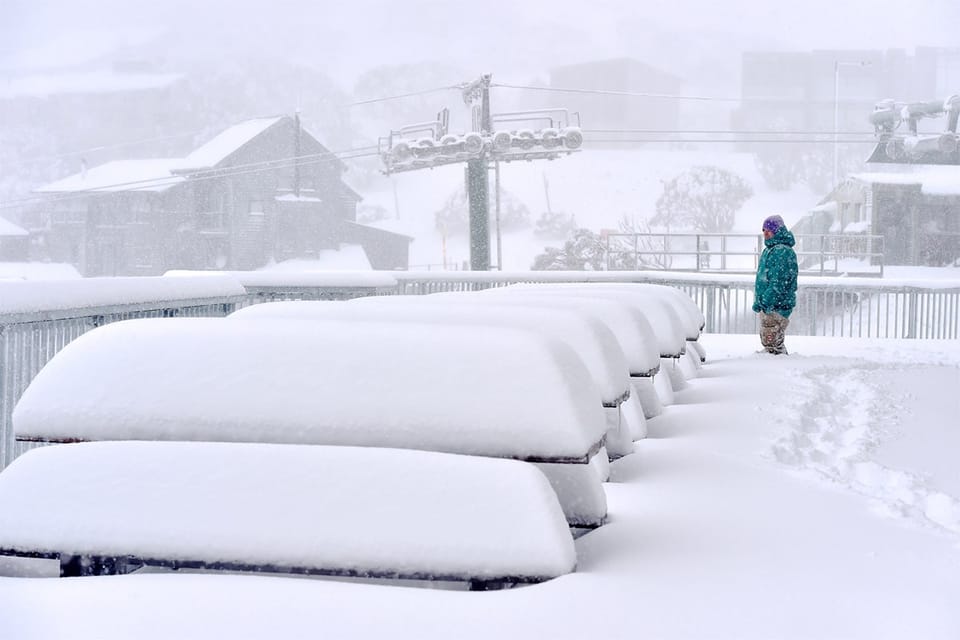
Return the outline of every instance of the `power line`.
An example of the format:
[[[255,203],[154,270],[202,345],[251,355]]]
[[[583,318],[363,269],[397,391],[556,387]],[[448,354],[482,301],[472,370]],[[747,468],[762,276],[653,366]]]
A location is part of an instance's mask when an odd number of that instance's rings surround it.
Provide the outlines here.
[[[189,176],[170,176],[102,185],[92,188],[69,192],[62,195],[41,195],[0,203],[0,209],[11,208],[37,202],[54,203],[82,198],[92,195],[106,193],[110,190],[135,190],[153,187],[158,188],[225,177],[232,177],[297,166],[306,166],[328,162],[348,160],[376,156],[375,146],[367,146],[347,150],[295,157],[288,157],[236,166],[226,170],[211,169],[201,171]]]
[[[606,139],[585,138],[585,144],[601,142],[606,143],[639,143],[644,142],[667,143],[737,143],[804,144],[834,144],[835,140],[829,139],[818,140],[814,139],[805,140],[797,139],[747,139],[725,138],[613,138]],[[836,142],[842,144],[878,144],[874,140],[837,140]]]
[[[742,98],[732,98],[712,96],[683,95],[620,91],[576,88],[542,87],[522,85],[495,83],[490,85],[492,87],[536,91],[602,95],[664,99],[671,99],[701,101],[742,102]]]
[[[187,137],[196,135],[204,130],[195,131],[149,138],[110,145],[104,145],[47,156],[39,156],[24,158],[17,158],[16,162],[19,164],[39,162],[44,162],[106,150],[116,149],[143,144]]]
[[[650,134],[718,134],[741,135],[764,135],[768,136],[779,135],[821,135],[825,136],[842,135],[865,135],[874,136],[875,132],[869,131],[790,131],[768,130],[693,129],[689,130],[672,129],[582,129],[583,133],[627,133]]]
[[[45,162],[102,151],[116,149],[143,144],[163,141],[197,135],[203,133],[206,128],[193,131],[149,138],[110,145],[103,145],[84,149],[45,156],[39,156],[24,158],[17,158],[16,162],[20,164]],[[459,90],[459,86],[445,86],[409,93],[382,97],[342,104],[341,107],[346,108],[363,105],[383,102],[433,93],[449,90]]]
[[[460,86],[445,86],[436,88],[396,95],[351,102],[343,106],[347,107],[351,107],[395,100],[404,98],[430,94],[450,90],[459,90]]]

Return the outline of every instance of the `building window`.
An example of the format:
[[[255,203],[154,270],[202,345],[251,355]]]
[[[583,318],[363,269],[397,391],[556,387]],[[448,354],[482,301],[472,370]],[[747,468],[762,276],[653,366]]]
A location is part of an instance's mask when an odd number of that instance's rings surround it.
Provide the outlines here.
[[[251,200],[249,203],[249,215],[254,216],[262,216],[265,214],[263,201],[257,200]]]

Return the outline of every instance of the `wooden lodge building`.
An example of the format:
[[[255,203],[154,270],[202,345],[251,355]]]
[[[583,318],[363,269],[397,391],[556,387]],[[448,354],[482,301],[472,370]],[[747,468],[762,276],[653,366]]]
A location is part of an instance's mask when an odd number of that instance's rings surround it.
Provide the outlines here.
[[[346,166],[290,116],[251,119],[231,127],[183,158],[142,159],[114,161],[80,172],[36,190],[47,198],[26,221],[45,260],[71,263],[85,276],[159,275],[171,269],[249,270],[290,259],[310,259],[345,245],[361,245],[373,269],[406,269],[408,264],[409,237],[356,223],[356,209],[361,197],[341,179]]]

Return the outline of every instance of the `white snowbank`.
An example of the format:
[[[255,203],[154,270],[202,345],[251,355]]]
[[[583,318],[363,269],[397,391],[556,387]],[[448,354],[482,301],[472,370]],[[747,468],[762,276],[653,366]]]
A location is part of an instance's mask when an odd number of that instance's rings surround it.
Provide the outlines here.
[[[276,319],[268,321],[175,318],[128,321],[106,325],[83,335],[54,356],[30,384],[14,410],[13,423],[17,436],[53,440],[204,440],[397,447],[470,454],[560,461],[589,459],[606,431],[599,392],[580,358],[563,343],[520,330],[492,326],[479,333],[466,326],[325,322]]]
[[[390,449],[223,443],[109,442],[61,445],[28,451],[0,474],[0,548],[31,551],[264,566],[294,567],[366,574],[433,574],[464,579],[515,576],[550,578],[574,570],[575,550],[553,491],[539,470],[523,462]]]
[[[65,281],[0,282],[0,314],[21,314],[75,309],[87,311],[93,308],[121,305],[155,304],[164,302],[181,303],[185,301],[197,301],[201,303],[210,298],[226,298],[246,295],[246,291],[236,279],[228,276],[211,276],[204,278],[120,277],[74,279]]]

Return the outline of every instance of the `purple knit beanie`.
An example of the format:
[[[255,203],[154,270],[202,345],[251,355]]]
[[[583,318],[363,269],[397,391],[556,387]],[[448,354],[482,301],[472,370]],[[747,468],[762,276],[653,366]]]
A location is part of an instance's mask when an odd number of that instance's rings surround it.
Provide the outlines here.
[[[765,219],[762,226],[763,230],[769,231],[772,233],[776,233],[781,227],[785,226],[785,222],[780,215],[771,215]]]

